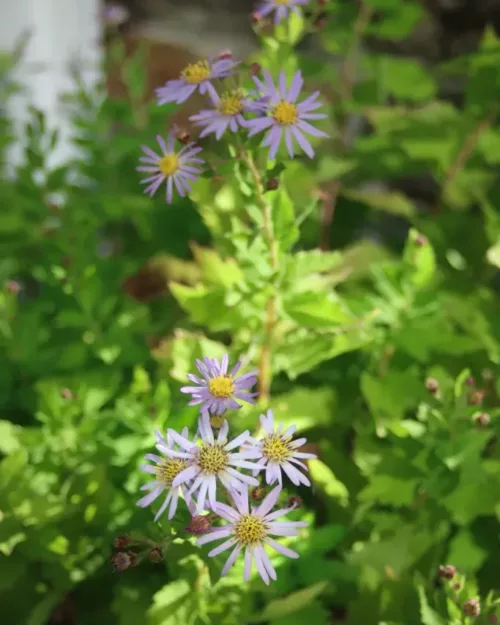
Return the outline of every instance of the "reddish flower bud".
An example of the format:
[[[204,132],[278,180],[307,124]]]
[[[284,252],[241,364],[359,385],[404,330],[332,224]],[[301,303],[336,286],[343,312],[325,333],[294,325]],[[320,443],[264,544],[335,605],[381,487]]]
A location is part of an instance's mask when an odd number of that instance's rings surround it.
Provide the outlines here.
[[[439,576],[444,579],[451,580],[455,576],[456,572],[456,568],[452,565],[441,565],[439,568]]]
[[[63,399],[74,399],[74,396],[71,390],[67,388],[63,388],[62,390],[61,388],[60,394]]]
[[[428,377],[425,381],[425,386],[426,390],[430,392],[432,394],[437,394],[439,390],[439,384],[438,380],[432,377]]]
[[[322,30],[326,27],[327,23],[327,19],[324,17],[319,17],[314,23],[315,28],[318,30]]]
[[[468,397],[468,401],[469,405],[479,405],[483,402],[485,393],[484,390],[480,389],[476,389],[470,393]]]
[[[488,623],[493,624],[491,625],[496,625],[498,622],[498,617],[494,614],[492,614],[488,616]]]
[[[418,234],[415,239],[415,243],[418,247],[422,247],[426,245],[427,245],[428,241],[426,237],[424,235],[420,234]]]
[[[256,486],[258,487],[253,488],[251,492],[251,499],[254,501],[258,501],[256,502],[263,500],[266,494],[266,489],[260,486]]]
[[[287,507],[292,507],[296,509],[301,508],[303,505],[303,501],[301,497],[297,496],[291,496],[288,502]]]
[[[163,559],[163,552],[161,548],[157,546],[151,549],[148,554],[148,558],[151,562],[156,563],[160,563]]]
[[[206,533],[207,531],[211,529],[211,524],[210,520],[208,516],[197,515],[192,517],[191,522],[185,529],[186,532],[198,535]]]
[[[488,427],[490,423],[491,419],[489,414],[485,412],[480,412],[482,413],[478,413],[474,416],[474,420],[477,426],[483,428]]]
[[[219,52],[218,57],[221,60],[232,60],[233,56],[232,51],[229,49],[224,49]]]
[[[257,75],[262,71],[262,67],[259,63],[255,62],[251,64],[250,69],[250,73],[255,76],[256,75]]]
[[[466,601],[463,607],[464,615],[471,617],[475,617],[480,615],[480,604],[479,600],[475,599],[470,599]]]
[[[21,291],[21,287],[20,283],[14,280],[8,280],[5,287],[7,291],[8,292],[12,294],[17,294]]]
[[[270,191],[272,190],[276,190],[279,186],[279,182],[277,178],[272,178],[268,180],[266,184],[266,190]]]
[[[473,387],[475,384],[475,379],[473,376],[469,376],[465,381],[465,385],[471,387]]]
[[[130,545],[132,541],[128,536],[124,535],[120,535],[116,537],[115,536],[114,542],[113,544],[115,549],[122,549]]]
[[[121,552],[121,551],[114,554],[110,557],[110,561],[112,566],[113,572],[118,573],[122,572],[129,568],[133,567],[137,562],[137,556],[132,552]]]

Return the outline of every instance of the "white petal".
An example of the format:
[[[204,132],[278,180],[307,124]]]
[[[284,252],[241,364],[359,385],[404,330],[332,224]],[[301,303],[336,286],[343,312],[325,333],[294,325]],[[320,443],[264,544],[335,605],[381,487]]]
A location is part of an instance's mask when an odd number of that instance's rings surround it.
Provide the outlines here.
[[[263,517],[267,515],[275,505],[278,499],[281,492],[281,486],[277,485],[273,490],[268,493],[260,505],[255,511],[256,515]]]
[[[290,558],[294,558],[295,559],[299,557],[298,553],[288,548],[276,541],[271,538],[267,537],[265,540],[266,543],[270,545],[273,549],[281,554],[286,556]]]
[[[231,441],[224,447],[225,451],[230,451],[230,450],[240,446],[248,440],[249,432],[248,430],[241,434]]]
[[[232,526],[227,526],[222,528],[218,528],[209,532],[200,537],[197,541],[197,545],[201,545],[221,539],[231,535],[234,530]]]
[[[154,522],[156,522],[161,516],[169,504],[171,500],[173,495],[172,490],[170,490],[167,495],[162,505],[156,514],[154,518]]]
[[[251,575],[252,559],[252,552],[251,550],[248,546],[245,551],[244,573],[244,579],[245,581],[249,581]]]
[[[240,544],[236,545],[233,551],[226,562],[221,572],[221,577],[224,577],[228,572],[234,563],[240,552],[242,548]]]
[[[233,537],[231,538],[212,550],[208,553],[209,558],[210,557],[214,557],[225,551],[230,548],[237,542],[236,538]]]
[[[177,433],[175,430],[169,429],[168,432],[169,435],[172,439],[175,442],[183,449],[190,451],[197,447],[195,444],[191,442],[186,438]]]
[[[220,516],[224,519],[233,522],[237,522],[241,516],[235,510],[226,504],[220,502],[216,502],[216,503],[213,507],[214,512]]]

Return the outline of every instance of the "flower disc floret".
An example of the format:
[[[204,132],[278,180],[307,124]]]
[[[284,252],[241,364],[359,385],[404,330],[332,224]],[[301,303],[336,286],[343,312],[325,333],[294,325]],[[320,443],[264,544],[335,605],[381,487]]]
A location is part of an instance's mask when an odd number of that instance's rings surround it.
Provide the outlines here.
[[[177,152],[175,148],[175,134],[171,131],[168,136],[166,143],[160,135],[156,136],[161,152],[161,156],[146,146],[141,146],[145,156],[139,157],[142,165],[136,168],[139,172],[145,172],[150,175],[141,181],[142,184],[148,184],[144,191],[152,197],[164,181],[166,185],[166,199],[168,204],[172,203],[174,187],[181,198],[191,191],[190,183],[196,180],[201,173],[200,165],[205,162],[195,156],[203,149],[190,142]]]
[[[283,138],[289,155],[293,158],[295,150],[294,142],[311,158],[314,156],[314,150],[305,135],[320,137],[328,137],[326,133],[315,128],[309,121],[323,119],[327,115],[311,112],[323,105],[318,99],[318,91],[301,102],[297,102],[301,92],[304,80],[300,71],[295,72],[289,88],[287,88],[287,80],[285,72],[280,72],[277,87],[274,83],[269,71],[264,69],[262,82],[257,76],[253,76],[253,80],[261,97],[261,102],[265,102],[266,106],[258,117],[245,121],[244,126],[250,130],[249,138],[260,132],[267,131],[262,145],[269,148],[269,159],[274,159]]]
[[[221,361],[211,358],[195,361],[202,378],[192,374],[188,374],[188,379],[197,385],[181,387],[181,392],[191,394],[192,398],[188,405],[201,405],[201,413],[208,412],[212,414],[221,415],[228,409],[237,409],[241,407],[237,400],[246,401],[250,403],[255,403],[254,399],[257,393],[247,392],[257,381],[256,375],[258,371],[253,371],[241,376],[236,376],[241,366],[241,361],[237,362],[232,370],[228,372],[228,354],[222,357]]]
[[[266,526],[261,517],[249,515],[243,515],[234,527],[235,536],[239,542],[245,545],[254,545],[261,542],[265,537],[267,535]]]
[[[166,485],[170,486],[175,478],[180,472],[186,468],[186,462],[182,460],[173,458],[168,458],[170,459],[162,460],[156,467],[156,475],[159,482]]]
[[[277,463],[281,463],[289,459],[292,455],[292,450],[288,444],[288,441],[278,434],[272,434],[272,435],[264,437],[262,441],[262,452],[264,456],[268,458],[269,461]]]
[[[209,64],[207,60],[203,60],[195,63],[190,64],[183,69],[180,75],[180,77],[190,84],[198,84],[210,78],[211,72]]]
[[[221,445],[217,444],[212,445],[208,444],[203,444],[198,453],[198,463],[200,467],[205,475],[217,475],[227,467],[228,461],[228,454]]]
[[[288,522],[280,519],[294,508],[288,508],[272,511],[281,493],[281,487],[277,486],[265,497],[258,507],[250,509],[246,487],[240,492],[233,490],[229,492],[234,503],[234,507],[221,503],[215,503],[213,511],[228,522],[225,526],[215,528],[197,540],[199,545],[219,540],[224,538],[224,542],[209,552],[209,558],[231,549],[231,553],[222,570],[221,576],[225,576],[243,549],[245,554],[244,575],[245,582],[249,580],[253,562],[266,585],[277,578],[276,572],[266,551],[267,546],[285,556],[292,558],[299,558],[298,553],[279,543],[273,536],[298,536],[300,529],[308,526],[307,522]]]
[[[239,114],[243,111],[244,105],[242,99],[241,93],[236,91],[228,92],[222,95],[217,105],[217,109],[224,115],[230,116]]]
[[[310,482],[302,471],[307,471],[307,467],[303,461],[316,458],[315,454],[301,452],[300,448],[308,441],[304,438],[292,439],[296,428],[292,425],[285,430],[281,422],[276,429],[274,422],[274,415],[272,410],[268,410],[266,414],[261,414],[260,419],[263,430],[263,434],[260,440],[251,439],[251,443],[244,448],[258,453],[259,461],[266,466],[265,480],[269,485],[275,482],[282,483],[282,471],[288,477],[293,484],[310,486]]]

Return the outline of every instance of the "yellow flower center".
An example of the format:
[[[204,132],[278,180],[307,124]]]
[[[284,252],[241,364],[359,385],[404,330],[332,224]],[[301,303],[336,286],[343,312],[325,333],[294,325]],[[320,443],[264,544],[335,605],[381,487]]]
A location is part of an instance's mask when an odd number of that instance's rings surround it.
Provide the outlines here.
[[[272,115],[276,121],[280,124],[285,125],[291,125],[296,123],[297,119],[297,109],[296,105],[288,102],[282,101],[277,104],[272,111]]]
[[[216,444],[212,445],[204,444],[200,449],[198,453],[198,463],[205,474],[212,475],[217,474],[221,471],[226,468],[228,459],[228,454],[220,445]]]
[[[223,424],[225,419],[223,415],[212,415],[210,418],[210,423],[213,428],[219,429],[221,428]]]
[[[264,439],[262,443],[262,452],[270,461],[280,463],[286,461],[293,454],[288,444],[288,441],[281,436],[276,434],[272,434]]]
[[[183,460],[174,458],[170,458],[159,463],[156,467],[156,475],[158,480],[163,483],[170,486],[172,482],[179,473],[186,468],[187,462]]]
[[[291,0],[275,0],[275,4],[278,5],[288,5],[290,1]]]
[[[159,162],[158,166],[161,172],[166,176],[170,176],[176,172],[179,166],[179,162],[176,155],[165,155]]]
[[[260,517],[248,515],[243,515],[235,525],[235,535],[239,542],[245,545],[254,545],[260,543],[267,536],[266,526],[264,522]]]
[[[197,84],[201,82],[210,78],[211,72],[209,65],[207,61],[200,61],[188,65],[181,73],[181,78],[187,82],[191,84]]]
[[[234,384],[233,379],[229,376],[219,376],[211,379],[208,384],[208,388],[211,395],[219,399],[226,399],[232,396],[234,389]]]
[[[231,92],[227,92],[222,95],[218,103],[217,108],[222,115],[231,116],[237,115],[242,112],[243,108],[243,104],[241,98],[241,94],[236,91]]]

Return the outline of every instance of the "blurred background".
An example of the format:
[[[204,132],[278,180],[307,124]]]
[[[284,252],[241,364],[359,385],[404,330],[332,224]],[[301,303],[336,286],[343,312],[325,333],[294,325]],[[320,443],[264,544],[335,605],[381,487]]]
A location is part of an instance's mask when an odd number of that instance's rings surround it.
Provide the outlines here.
[[[438,625],[497,622],[500,585],[499,317],[500,217],[500,0],[309,0],[294,44],[279,58],[272,45],[273,24],[259,17],[251,0],[133,0],[107,4],[92,0],[17,0],[0,4],[1,176],[0,187],[0,604],[5,625],[158,625],[262,623],[285,625]],[[215,585],[220,565],[208,566],[187,531],[189,517],[154,526],[151,511],[134,506],[142,480],[137,466],[154,444],[153,429],[193,427],[198,414],[179,392],[197,357],[229,352],[257,364],[269,277],[263,250],[232,230],[250,196],[215,159],[190,198],[167,206],[161,193],[152,199],[143,195],[135,169],[141,147],[175,124],[180,138],[197,133],[187,120],[204,102],[195,97],[183,106],[156,106],[153,91],[193,61],[227,50],[246,63],[303,71],[308,89],[321,89],[332,138],[317,145],[315,160],[295,159],[278,178],[295,205],[292,221],[301,224],[282,297],[272,360],[271,406],[286,424],[296,423],[319,458],[309,465],[313,485],[295,517],[312,525],[293,546],[302,556],[296,563],[277,559],[278,582],[268,589],[257,579],[243,586],[240,570]],[[237,428],[252,427],[260,410],[243,408]],[[234,262],[241,270],[241,285],[226,277]]]

